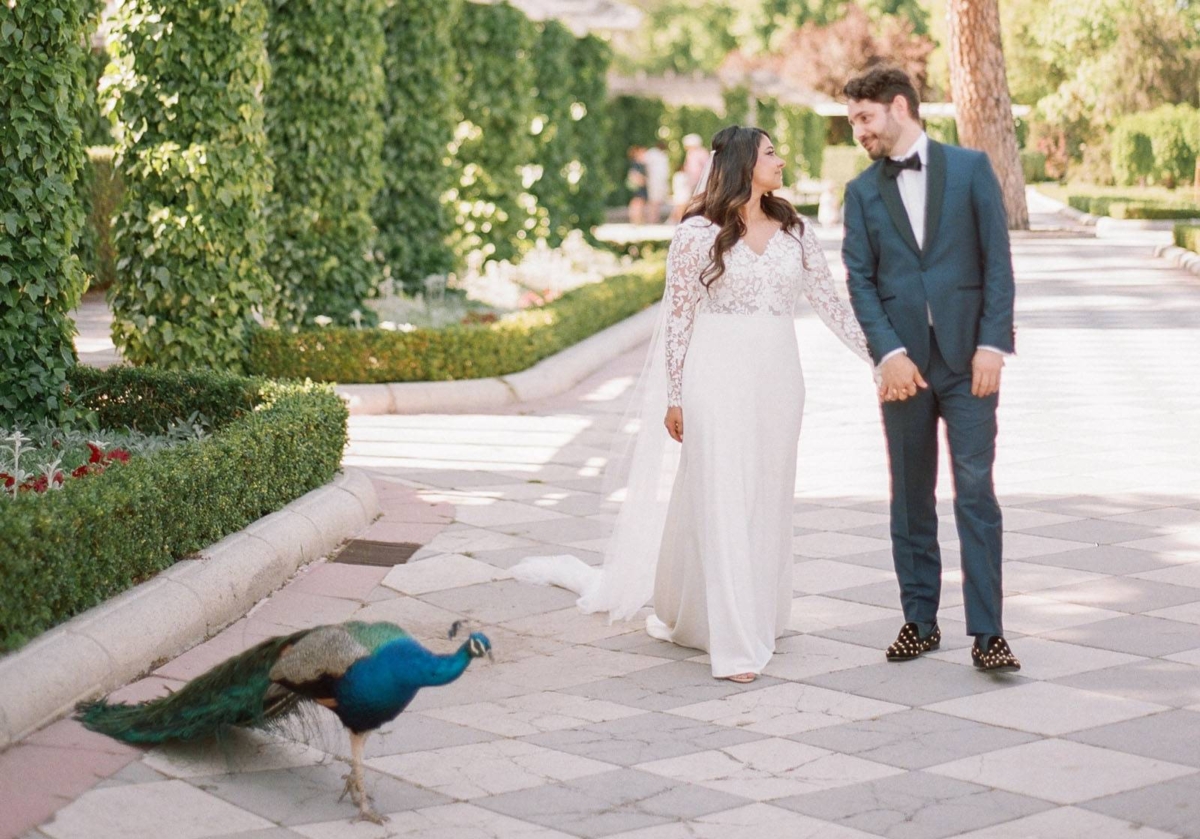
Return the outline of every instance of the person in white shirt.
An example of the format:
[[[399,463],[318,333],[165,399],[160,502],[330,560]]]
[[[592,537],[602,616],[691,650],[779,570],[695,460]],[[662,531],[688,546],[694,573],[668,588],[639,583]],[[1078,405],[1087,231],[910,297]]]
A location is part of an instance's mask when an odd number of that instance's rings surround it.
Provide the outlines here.
[[[851,301],[881,375],[880,395],[891,477],[891,537],[905,623],[885,655],[889,661],[908,661],[939,647],[941,634],[936,620],[942,584],[935,490],[938,470],[938,424],[945,423],[954,478],[954,512],[960,543],[967,634],[975,636],[971,661],[986,672],[1012,672],[1021,667],[1002,635],[1002,519],[993,484],[998,396],[1004,357],[1014,351],[1014,283],[1006,216],[997,180],[985,153],[931,142],[919,122],[919,98],[909,78],[899,69],[879,67],[849,81],[844,89],[854,136],[876,162],[845,188],[843,254]]]

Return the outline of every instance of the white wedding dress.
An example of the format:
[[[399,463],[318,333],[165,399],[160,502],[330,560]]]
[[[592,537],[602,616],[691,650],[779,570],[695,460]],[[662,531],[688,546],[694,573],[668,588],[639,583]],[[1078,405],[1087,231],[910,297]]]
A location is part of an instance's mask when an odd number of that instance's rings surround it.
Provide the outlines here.
[[[802,295],[841,340],[869,364],[866,340],[848,304],[838,298],[823,252],[810,226],[801,234],[776,232],[760,256],[741,240],[725,256],[726,272],[706,289],[699,280],[719,228],[696,216],[678,225],[668,253],[664,319],[665,399],[656,406],[652,395],[643,406],[642,431],[634,452],[629,493],[619,515],[601,570],[568,556],[532,558],[512,569],[518,579],[565,586],[581,593],[579,608],[625,619],[648,602],[652,585],[654,614],[647,618],[647,631],[654,637],[709,652],[714,677],[762,672],[789,621],[792,596],[792,513],[798,439],[804,402],[804,386],[793,313]],[[677,470],[667,493],[658,477],[663,417],[667,405],[682,405],[684,432]],[[657,359],[651,358],[649,379],[654,380]]]

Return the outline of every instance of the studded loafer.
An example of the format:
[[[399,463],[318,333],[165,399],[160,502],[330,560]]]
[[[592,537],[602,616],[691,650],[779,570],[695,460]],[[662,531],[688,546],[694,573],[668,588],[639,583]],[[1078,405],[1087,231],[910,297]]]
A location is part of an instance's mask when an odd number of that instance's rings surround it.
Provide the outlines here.
[[[975,667],[987,672],[998,673],[1016,672],[1020,670],[1021,666],[1019,661],[1012,652],[1004,638],[999,636],[991,636],[986,650],[981,649],[978,642],[972,645],[971,652],[972,661]]]
[[[896,662],[912,660],[927,652],[937,650],[940,645],[941,635],[939,627],[935,624],[929,635],[921,637],[916,622],[907,622],[901,629],[895,642],[887,648],[885,655],[888,661]]]

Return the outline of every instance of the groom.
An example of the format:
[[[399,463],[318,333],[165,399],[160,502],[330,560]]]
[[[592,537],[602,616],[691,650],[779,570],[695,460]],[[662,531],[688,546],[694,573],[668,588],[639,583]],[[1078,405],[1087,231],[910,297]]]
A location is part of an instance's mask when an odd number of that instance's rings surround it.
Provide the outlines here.
[[[945,422],[954,482],[954,512],[960,543],[967,632],[976,638],[970,655],[975,666],[991,672],[1013,672],[1021,667],[1004,639],[1001,616],[1001,512],[992,487],[998,393],[1004,357],[1014,351],[1013,310],[1014,285],[1005,212],[997,181],[985,154],[931,141],[920,126],[918,96],[909,78],[899,69],[877,68],[849,81],[844,88],[853,134],[875,163],[846,186],[843,255],[851,301],[881,375],[880,395],[891,471],[891,538],[906,624],[886,653],[888,661],[908,661],[939,647],[941,634],[937,624],[942,568],[937,533],[938,420]]]

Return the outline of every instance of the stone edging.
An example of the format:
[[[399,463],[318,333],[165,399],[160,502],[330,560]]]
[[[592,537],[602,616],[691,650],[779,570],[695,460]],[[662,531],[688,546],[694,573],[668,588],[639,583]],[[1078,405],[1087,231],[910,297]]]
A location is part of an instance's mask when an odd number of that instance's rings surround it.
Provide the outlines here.
[[[369,525],[379,514],[379,502],[370,479],[362,471],[349,469],[327,484],[201,551],[196,559],[180,561],[152,579],[44,633],[25,647],[0,659],[0,751],[49,722],[69,712],[76,702],[110,692],[151,669],[156,663],[174,657],[244,616],[254,604],[280,587],[301,566],[325,555]]]
[[[1200,277],[1200,254],[1174,245],[1163,245],[1155,248],[1155,256],[1162,258]]]
[[[335,389],[347,402],[351,414],[412,414],[491,410],[555,395],[564,392],[614,359],[643,343],[652,335],[659,307],[654,305],[520,372],[502,377],[444,382],[425,382],[339,385]]]

